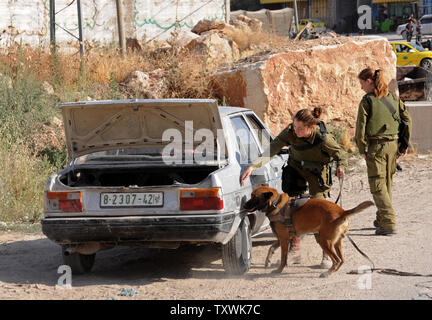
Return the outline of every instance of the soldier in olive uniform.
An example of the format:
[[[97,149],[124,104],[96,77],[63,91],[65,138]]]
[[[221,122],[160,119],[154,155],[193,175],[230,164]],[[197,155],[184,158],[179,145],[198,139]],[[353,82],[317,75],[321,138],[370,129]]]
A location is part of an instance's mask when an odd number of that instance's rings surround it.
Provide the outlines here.
[[[400,99],[396,99],[389,93],[387,84],[384,79],[384,72],[380,70],[375,70],[368,68],[360,72],[358,77],[362,88],[366,93],[359,105],[356,127],[355,138],[360,153],[366,161],[370,190],[377,208],[375,224],[377,235],[390,235],[396,233],[396,223],[395,214],[392,204],[392,182],[393,176],[396,170],[396,160],[401,154],[406,155],[406,150],[402,151],[402,154],[398,151],[398,140],[399,124],[402,119],[408,124],[408,128],[406,136],[407,141],[409,141],[411,126],[411,119],[404,104]]]
[[[329,196],[330,186],[329,180],[331,179],[328,164],[333,160],[337,160],[337,169],[336,174],[341,179],[347,166],[347,155],[344,149],[339,145],[331,134],[326,133],[324,122],[318,121],[321,114],[321,108],[315,108],[313,112],[307,109],[303,109],[297,112],[292,123],[279,134],[271,143],[268,150],[260,157],[255,160],[242,176],[241,183],[243,186],[245,180],[250,176],[253,170],[262,166],[266,163],[285,146],[290,146],[290,154],[287,169],[291,171],[288,183],[290,188],[294,192],[286,191],[290,196],[294,196],[304,192],[309,187],[310,197],[324,199]],[[294,252],[295,256],[292,260],[299,262],[301,261],[300,250],[300,238],[295,237],[291,240],[290,251]],[[328,256],[323,253],[322,267],[326,268],[331,266],[331,262]],[[288,181],[282,181],[284,185]]]

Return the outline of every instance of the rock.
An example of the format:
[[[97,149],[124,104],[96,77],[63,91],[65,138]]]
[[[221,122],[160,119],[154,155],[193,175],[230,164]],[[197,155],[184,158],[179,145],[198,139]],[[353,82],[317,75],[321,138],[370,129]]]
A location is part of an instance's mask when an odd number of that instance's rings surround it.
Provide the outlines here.
[[[45,81],[42,83],[42,87],[45,92],[50,95],[54,95],[55,94],[54,89],[47,81]]]
[[[121,85],[122,91],[134,97],[138,94],[143,94],[146,98],[153,99],[157,99],[161,98],[161,92],[163,85],[163,69],[158,69],[151,72],[134,71],[128,74],[125,79]]]
[[[191,32],[200,35],[204,32],[206,32],[212,30],[221,30],[230,26],[225,23],[225,22],[217,20],[207,20],[203,19],[205,20],[201,20],[192,28]]]
[[[255,18],[250,18],[244,15],[239,15],[235,19],[231,21],[234,26],[238,26],[241,28],[248,28],[255,32],[260,32],[262,28],[263,23],[259,20]]]
[[[388,80],[396,78],[396,58],[391,47],[386,39],[382,38],[370,39],[341,37],[336,39],[301,41],[303,43],[293,44],[293,49],[287,49],[283,52],[266,55],[248,59],[232,68],[219,69],[212,77],[213,88],[219,98],[227,101],[228,105],[246,107],[255,111],[265,122],[272,132],[276,135],[290,123],[295,113],[300,109],[318,106],[323,108],[323,121],[337,119],[350,129],[350,135],[354,130],[357,113],[358,105],[364,93],[361,89],[358,78],[358,73],[367,66],[384,69]],[[311,47],[306,46],[313,43]]]
[[[167,42],[171,47],[175,47],[182,48],[186,46],[193,40],[200,37],[196,34],[190,31],[182,29],[179,33],[172,36],[171,38],[167,39]]]
[[[231,63],[239,58],[239,50],[237,45],[231,38],[224,35],[215,30],[211,30],[202,34],[199,38],[192,40],[186,47],[190,52],[198,54],[204,57],[207,61],[207,65],[211,68],[220,64],[221,63]]]

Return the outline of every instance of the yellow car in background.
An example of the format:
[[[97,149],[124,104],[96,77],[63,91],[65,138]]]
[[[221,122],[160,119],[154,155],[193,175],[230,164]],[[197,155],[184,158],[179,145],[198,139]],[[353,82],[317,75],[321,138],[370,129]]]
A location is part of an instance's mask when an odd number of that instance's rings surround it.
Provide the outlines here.
[[[324,31],[326,28],[325,23],[322,21],[315,19],[301,19],[299,22],[299,31],[303,30],[309,21],[310,22],[311,22],[313,28],[318,31]]]
[[[397,57],[397,66],[402,66],[413,65],[423,67],[423,68],[432,70],[432,52],[416,44],[408,42],[400,41],[393,41],[395,42],[390,42]]]

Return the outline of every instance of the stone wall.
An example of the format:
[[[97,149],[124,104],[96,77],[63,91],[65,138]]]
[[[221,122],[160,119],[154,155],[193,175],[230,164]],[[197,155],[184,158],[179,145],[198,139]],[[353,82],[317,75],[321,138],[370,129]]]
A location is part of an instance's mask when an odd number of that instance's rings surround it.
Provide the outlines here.
[[[253,110],[262,118],[272,131],[276,135],[291,122],[294,115],[300,109],[318,106],[323,107],[323,120],[327,121],[331,120],[345,124],[354,131],[358,105],[364,93],[361,89],[357,76],[360,71],[366,67],[381,68],[385,70],[387,78],[392,81],[392,92],[397,91],[396,74],[396,57],[388,41],[383,38],[344,38],[335,39],[330,43],[320,39],[308,41],[310,47],[302,49],[300,45],[290,51],[289,47],[283,52],[248,59],[232,68],[219,70],[214,76],[213,80],[215,89],[219,97],[226,100],[229,105],[245,107]]]

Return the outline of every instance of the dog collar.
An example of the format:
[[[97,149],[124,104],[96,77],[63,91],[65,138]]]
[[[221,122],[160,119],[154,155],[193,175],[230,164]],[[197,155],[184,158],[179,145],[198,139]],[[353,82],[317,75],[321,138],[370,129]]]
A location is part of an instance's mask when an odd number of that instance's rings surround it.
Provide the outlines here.
[[[280,197],[279,193],[276,199],[275,199],[269,207],[271,210],[271,211],[275,210],[279,201]]]

